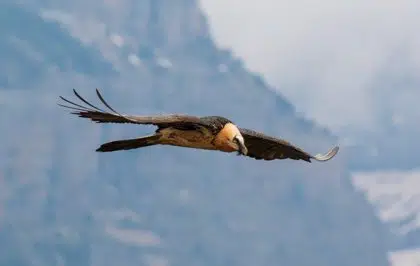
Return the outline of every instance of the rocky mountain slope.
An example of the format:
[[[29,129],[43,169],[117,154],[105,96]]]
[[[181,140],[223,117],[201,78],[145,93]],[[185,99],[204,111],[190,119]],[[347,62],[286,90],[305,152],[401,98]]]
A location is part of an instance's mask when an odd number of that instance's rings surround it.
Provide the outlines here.
[[[324,152],[337,141],[328,131],[298,117],[290,103],[270,89],[260,77],[247,71],[240,60],[214,46],[204,18],[195,1],[190,0],[174,1],[126,1],[92,1],[85,5],[80,2],[48,1],[38,2],[26,1],[1,3],[0,54],[0,127],[2,134],[0,154],[0,223],[0,265],[230,265],[388,265],[386,254],[386,232],[361,193],[356,193],[350,181],[345,150],[335,159],[325,164],[289,161],[263,162],[227,154],[170,147],[158,147],[108,154],[98,154],[93,151],[104,141],[149,133],[153,129],[130,126],[100,125],[72,116],[56,105],[58,95],[70,96],[73,87],[94,101],[94,87],[100,87],[110,103],[124,113],[157,113],[186,112],[198,115],[225,115],[240,125],[286,138],[313,153]]]
[[[395,171],[360,172],[353,175],[353,180],[357,189],[365,193],[366,197],[375,208],[381,220],[388,225],[392,232],[396,237],[392,242],[391,249],[395,251],[404,249],[417,250],[417,253],[420,245],[419,237],[420,231],[420,195],[418,188],[420,172],[415,169],[408,171]]]

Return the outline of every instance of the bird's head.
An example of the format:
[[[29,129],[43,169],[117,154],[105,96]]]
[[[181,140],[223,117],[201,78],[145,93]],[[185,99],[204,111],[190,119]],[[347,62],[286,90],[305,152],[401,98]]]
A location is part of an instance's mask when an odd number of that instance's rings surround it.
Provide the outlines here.
[[[248,150],[245,144],[244,138],[243,137],[238,128],[238,127],[231,123],[227,123],[219,133],[217,137],[219,144],[219,145],[223,146],[222,150],[223,149],[227,151],[237,151],[239,156],[240,155],[247,155]]]

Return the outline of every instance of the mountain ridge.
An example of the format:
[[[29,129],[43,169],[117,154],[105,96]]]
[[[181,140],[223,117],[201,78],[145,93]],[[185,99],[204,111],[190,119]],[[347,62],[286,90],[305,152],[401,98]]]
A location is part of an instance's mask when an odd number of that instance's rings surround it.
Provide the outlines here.
[[[217,50],[206,32],[195,31],[195,35],[177,36],[177,25],[184,25],[189,19],[203,16],[194,1],[178,1],[178,13],[170,13],[170,1],[161,1],[153,23],[170,30],[171,42],[154,44],[154,37],[144,40],[146,35],[130,36],[114,25],[126,25],[115,7],[115,17],[109,15],[110,26],[105,26],[90,40],[78,25],[60,24],[61,34],[66,33],[90,55],[96,54],[89,49],[100,51],[101,56],[88,58],[99,69],[111,65],[116,74],[100,70],[97,75],[70,68],[58,69],[59,61],[35,65],[45,73],[41,80],[19,71],[18,78],[2,85],[1,98],[17,100],[12,104],[1,104],[6,112],[0,112],[0,126],[4,134],[5,148],[0,151],[2,180],[1,203],[3,216],[0,220],[0,227],[7,228],[0,240],[4,244],[8,243],[10,250],[0,254],[0,261],[23,265],[31,261],[35,265],[52,265],[63,263],[83,265],[148,264],[160,262],[164,265],[271,265],[280,263],[303,265],[388,265],[383,237],[385,233],[371,208],[360,194],[355,193],[350,182],[344,152],[328,163],[305,164],[289,161],[264,162],[211,152],[161,147],[98,156],[94,151],[101,142],[151,131],[149,127],[144,128],[93,124],[57,109],[57,95],[69,96],[73,87],[93,100],[95,86],[101,88],[104,96],[114,108],[124,113],[181,112],[200,114],[224,114],[242,126],[285,138],[311,152],[328,148],[337,140],[312,122],[297,119],[292,105],[266,87],[262,78],[248,73],[237,59],[228,56],[229,52]],[[60,55],[83,65],[83,53],[74,53],[66,39],[58,44],[62,48]],[[1,68],[14,64],[24,70],[28,65],[12,58],[0,63]],[[46,5],[25,15],[37,16],[52,7]],[[105,25],[100,20],[90,17],[91,25]],[[53,38],[53,33],[40,31],[36,35]],[[157,31],[155,24],[143,31]],[[148,5],[151,1],[140,1],[136,5]],[[87,14],[94,4],[80,12]],[[176,16],[186,11],[190,16]],[[73,21],[86,21],[77,16]],[[32,90],[23,90],[30,83]],[[125,0],[124,5],[136,3]],[[14,123],[17,118],[25,123]],[[77,40],[76,33],[84,37]],[[164,21],[172,15],[170,22]],[[46,20],[41,23],[54,23]]]

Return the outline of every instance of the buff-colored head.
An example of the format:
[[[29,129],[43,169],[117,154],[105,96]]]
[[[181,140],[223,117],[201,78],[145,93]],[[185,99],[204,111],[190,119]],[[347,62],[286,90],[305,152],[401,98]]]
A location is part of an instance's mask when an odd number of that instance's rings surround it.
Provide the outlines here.
[[[243,136],[242,135],[239,130],[235,125],[231,123],[227,123],[218,134],[215,139],[215,145],[221,150],[226,152],[230,152],[237,151],[238,153],[239,154],[246,155],[248,151],[245,145]]]

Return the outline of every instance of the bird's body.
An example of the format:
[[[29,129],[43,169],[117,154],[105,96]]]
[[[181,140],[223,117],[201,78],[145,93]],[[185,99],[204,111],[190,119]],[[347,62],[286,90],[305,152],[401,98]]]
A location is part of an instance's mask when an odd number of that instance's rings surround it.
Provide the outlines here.
[[[178,129],[170,127],[160,130],[161,138],[161,144],[168,145],[201,149],[211,150],[215,150],[216,148],[212,143],[215,137],[210,131],[203,127],[198,128],[195,130],[188,130]]]
[[[154,135],[148,136],[145,138],[152,138],[154,144],[177,146],[181,147],[190,148],[210,150],[218,150],[228,152],[232,152],[237,150],[235,148],[228,145],[224,145],[224,142],[222,141],[222,137],[224,133],[218,134],[223,128],[228,129],[231,124],[227,124],[222,126],[215,126],[213,131],[211,128],[203,126],[195,126],[191,128],[186,127],[182,127],[172,126],[161,128],[156,131]]]
[[[76,114],[80,117],[88,118],[98,123],[129,123],[158,126],[156,130],[152,135],[132,139],[118,140],[102,144],[96,151],[107,152],[122,150],[127,150],[156,145],[167,145],[225,152],[236,152],[240,155],[251,157],[258,160],[262,159],[266,160],[285,159],[303,160],[309,162],[313,159],[320,161],[326,161],[334,157],[338,150],[337,146],[333,148],[327,153],[323,155],[319,154],[314,156],[291,144],[281,139],[267,136],[262,133],[247,129],[239,128],[229,119],[219,116],[207,116],[201,117],[179,114],[163,115],[143,116],[123,115],[117,112],[108,105],[97,89],[96,91],[99,98],[105,106],[109,108],[112,112],[107,112],[98,108],[85,100],[74,90],[75,95],[83,102],[91,107],[91,108],[72,102],[62,97],[59,97],[73,106],[61,105],[61,106],[75,110],[72,114]]]

